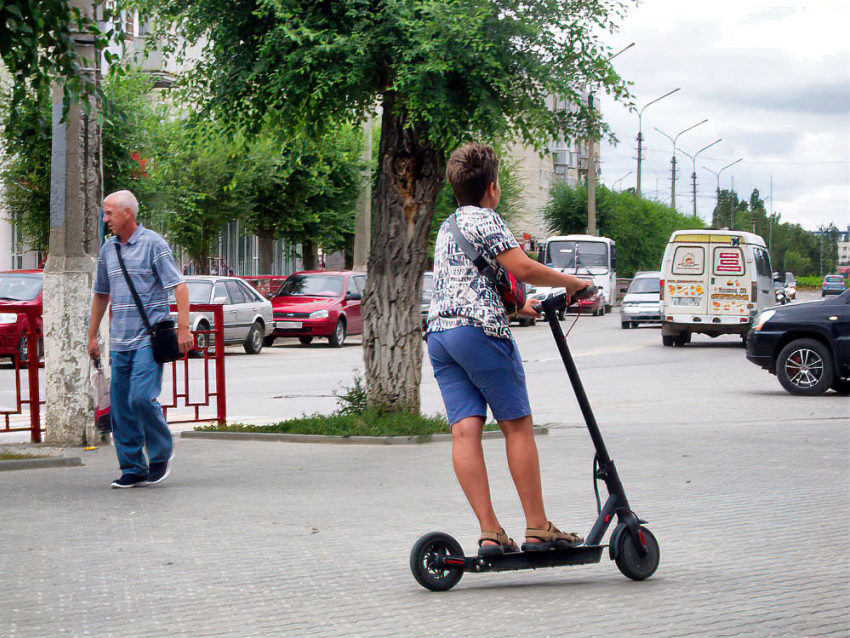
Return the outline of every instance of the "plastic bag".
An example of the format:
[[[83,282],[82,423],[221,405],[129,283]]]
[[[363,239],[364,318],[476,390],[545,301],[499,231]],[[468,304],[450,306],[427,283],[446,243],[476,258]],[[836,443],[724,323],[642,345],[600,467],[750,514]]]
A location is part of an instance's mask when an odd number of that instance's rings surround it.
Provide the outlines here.
[[[94,393],[95,411],[95,420],[98,431],[102,439],[108,439],[108,434],[112,431],[110,413],[110,383],[105,371],[99,359],[94,359],[91,374],[91,379]]]

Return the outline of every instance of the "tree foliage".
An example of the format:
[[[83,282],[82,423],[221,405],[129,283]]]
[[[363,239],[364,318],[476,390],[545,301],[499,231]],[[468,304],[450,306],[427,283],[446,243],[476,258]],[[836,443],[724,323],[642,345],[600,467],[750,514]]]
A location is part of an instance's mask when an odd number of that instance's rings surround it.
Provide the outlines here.
[[[659,270],[666,243],[674,230],[705,227],[701,220],[682,214],[659,202],[638,198],[631,192],[615,192],[601,185],[596,187],[597,223],[600,235],[613,239],[617,244],[618,274],[629,277],[639,270]],[[551,234],[584,234],[587,229],[587,190],[585,186],[574,187],[562,182],[554,185],[550,192],[550,198],[543,212],[546,225]]]
[[[208,42],[201,60],[181,83],[186,94],[218,118],[258,131],[270,118],[290,133],[323,132],[329,123],[358,118],[381,107],[381,126],[373,230],[364,303],[364,359],[370,404],[382,410],[418,410],[421,349],[418,306],[435,203],[444,183],[446,153],[469,138],[518,140],[536,148],[589,127],[603,128],[580,99],[580,88],[586,85],[624,99],[627,95],[625,84],[614,72],[598,34],[612,29],[626,3],[620,0],[533,0],[521,3],[510,0],[339,0],[333,1],[145,0],[164,38],[179,33],[189,45]],[[557,111],[548,107],[554,95],[576,107]]]

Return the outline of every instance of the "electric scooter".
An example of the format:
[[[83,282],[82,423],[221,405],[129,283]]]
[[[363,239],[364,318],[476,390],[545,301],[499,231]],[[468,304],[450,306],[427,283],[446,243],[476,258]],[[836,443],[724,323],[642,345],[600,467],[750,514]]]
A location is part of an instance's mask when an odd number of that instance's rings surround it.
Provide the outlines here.
[[[572,548],[530,552],[518,552],[487,556],[465,556],[460,544],[450,535],[440,532],[432,532],[421,537],[411,550],[410,567],[416,581],[425,588],[434,591],[446,591],[455,586],[466,572],[475,573],[494,572],[597,563],[601,561],[603,552],[607,547],[609,556],[625,576],[636,581],[647,579],[655,573],[660,561],[660,547],[654,536],[645,526],[647,522],[639,518],[631,509],[614,463],[607,450],[558,320],[558,312],[567,306],[568,297],[563,293],[547,299],[534,308],[545,315],[561,355],[596,451],[593,464],[594,487],[597,502],[598,516],[584,544]],[[605,481],[609,496],[604,505],[600,501],[598,480]],[[601,541],[615,516],[617,522],[607,545]],[[596,286],[589,286],[578,293],[575,298],[590,296],[596,293]]]

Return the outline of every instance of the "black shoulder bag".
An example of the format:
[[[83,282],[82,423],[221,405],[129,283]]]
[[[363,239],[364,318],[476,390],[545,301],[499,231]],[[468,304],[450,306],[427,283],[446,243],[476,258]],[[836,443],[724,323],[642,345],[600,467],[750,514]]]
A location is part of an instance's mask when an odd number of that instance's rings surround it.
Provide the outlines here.
[[[143,306],[122,258],[119,244],[116,242],[115,247],[120,266],[126,281],[150,338],[153,359],[158,363],[165,363],[177,360],[182,357],[179,347],[176,324],[172,318],[158,322],[155,326],[151,325]]]
[[[514,315],[526,305],[526,291],[525,284],[515,277],[497,262],[496,266],[490,263],[478,249],[463,235],[457,224],[455,214],[449,218],[450,229],[456,242],[464,253],[473,263],[481,274],[494,284],[500,296],[508,316]]]

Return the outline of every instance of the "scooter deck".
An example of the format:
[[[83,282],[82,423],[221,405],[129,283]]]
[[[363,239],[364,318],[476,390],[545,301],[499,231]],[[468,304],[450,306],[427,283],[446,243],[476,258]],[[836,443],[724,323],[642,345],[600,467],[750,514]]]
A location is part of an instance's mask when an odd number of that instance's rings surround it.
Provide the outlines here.
[[[448,569],[461,569],[465,572],[495,572],[597,563],[601,561],[603,549],[608,545],[592,545],[560,550],[554,550],[539,552],[520,552],[491,556],[444,556],[439,560],[441,568]]]

